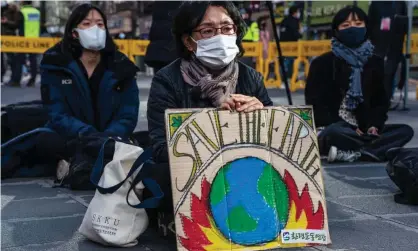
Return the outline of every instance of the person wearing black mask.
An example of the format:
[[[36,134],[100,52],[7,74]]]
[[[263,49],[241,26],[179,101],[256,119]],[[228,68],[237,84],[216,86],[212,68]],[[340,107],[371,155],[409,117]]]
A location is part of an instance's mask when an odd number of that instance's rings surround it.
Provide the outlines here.
[[[383,84],[384,70],[384,63],[382,58],[374,54],[374,45],[368,40],[367,23],[367,15],[360,8],[353,6],[348,6],[339,11],[334,18],[332,24],[333,37],[331,41],[332,51],[324,54],[313,60],[309,71],[305,93],[306,104],[313,106],[315,121],[318,131],[318,141],[321,154],[328,154],[328,162],[343,161],[351,162],[361,158],[365,160],[384,161],[387,150],[396,147],[401,147],[410,141],[413,135],[413,129],[407,125],[385,125],[389,104],[389,100]]]

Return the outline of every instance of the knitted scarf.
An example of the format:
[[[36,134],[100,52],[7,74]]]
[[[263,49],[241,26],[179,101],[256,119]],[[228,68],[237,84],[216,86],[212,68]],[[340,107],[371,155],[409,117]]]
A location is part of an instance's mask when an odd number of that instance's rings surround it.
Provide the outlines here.
[[[233,61],[226,67],[218,71],[213,71],[206,68],[193,54],[189,60],[182,59],[180,68],[184,81],[193,86],[200,87],[202,99],[209,99],[214,106],[215,107],[219,107],[231,94],[235,93],[238,77],[239,67],[237,62]]]
[[[374,47],[369,40],[368,40],[358,47],[353,49],[346,46],[333,37],[331,43],[332,51],[334,55],[345,60],[351,67],[352,71],[349,80],[349,89],[346,94],[346,101],[347,109],[352,111],[356,109],[360,103],[364,101],[362,92],[361,73],[363,71],[363,67],[367,62],[369,58],[373,55],[373,51]]]

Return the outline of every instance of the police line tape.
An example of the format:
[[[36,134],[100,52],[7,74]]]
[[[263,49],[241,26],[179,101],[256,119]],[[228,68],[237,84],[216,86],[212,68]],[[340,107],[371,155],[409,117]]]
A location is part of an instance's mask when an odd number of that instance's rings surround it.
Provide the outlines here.
[[[308,57],[318,56],[331,50],[330,40],[322,40],[306,41],[300,40],[296,42],[281,42],[281,48],[283,56],[296,58],[293,67],[293,75],[291,76],[290,87],[291,91],[295,91],[299,89],[303,89],[305,85],[304,81],[309,71],[309,64]],[[260,72],[264,77],[266,86],[271,87],[281,87],[282,82],[279,70],[279,63],[277,58],[278,54],[275,42],[269,42],[268,53],[267,59],[263,57],[263,44],[256,42],[244,42],[243,45],[245,52],[244,56],[248,57],[252,57],[256,59],[256,70]],[[33,38],[28,38],[16,36],[0,36],[1,44],[0,51],[8,53],[43,53],[62,39],[60,38],[51,38],[47,37]],[[149,40],[114,40],[118,46],[120,51],[128,56],[133,62],[135,56],[145,56]],[[418,34],[411,34],[411,54],[418,54]],[[304,64],[304,70],[302,79],[298,74],[299,64]],[[270,64],[274,64],[274,74],[270,74]]]
[[[60,38],[41,37],[39,38],[28,38],[16,36],[1,36],[1,52],[24,53],[43,53],[55,44],[60,41]],[[283,56],[294,57],[305,57],[318,56],[331,50],[330,40],[323,40],[305,41],[301,40],[297,42],[281,42],[281,47]],[[149,42],[148,40],[114,40],[119,47],[120,51],[128,55],[137,56],[144,56]],[[262,57],[263,45],[260,43],[252,42],[244,42],[243,46],[245,50],[245,56],[250,57]],[[268,58],[272,58],[277,57],[277,50],[275,42],[270,42],[268,50]],[[413,34],[411,42],[411,53],[418,53],[418,34]]]

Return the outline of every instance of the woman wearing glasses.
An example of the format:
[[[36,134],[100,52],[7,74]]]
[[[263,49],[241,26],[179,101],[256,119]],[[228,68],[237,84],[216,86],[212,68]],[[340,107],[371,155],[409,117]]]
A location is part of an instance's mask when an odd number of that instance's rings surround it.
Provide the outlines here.
[[[183,4],[174,20],[173,30],[180,58],[158,72],[153,79],[148,101],[148,127],[154,150],[154,160],[158,163],[168,163],[168,157],[165,128],[165,110],[175,108],[203,108],[212,107],[243,112],[248,112],[273,105],[265,88],[261,74],[236,60],[242,56],[244,52],[241,42],[246,30],[245,24],[236,8],[232,2],[213,2],[191,1]]]

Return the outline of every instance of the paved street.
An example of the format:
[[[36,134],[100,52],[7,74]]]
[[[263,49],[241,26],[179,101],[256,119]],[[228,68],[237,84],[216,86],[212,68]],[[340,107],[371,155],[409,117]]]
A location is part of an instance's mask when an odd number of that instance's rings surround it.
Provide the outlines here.
[[[307,248],[302,250],[315,250],[406,251],[418,250],[418,207],[406,206],[394,203],[393,196],[398,190],[389,179],[384,168],[384,164],[358,163],[354,164],[324,165],[323,172],[326,189],[328,215],[330,223],[330,233],[333,244],[328,247]],[[77,232],[87,206],[92,197],[93,192],[74,192],[60,188],[51,188],[52,181],[48,179],[18,179],[1,181],[1,249],[11,251],[25,251],[48,250],[55,251],[78,250],[82,251],[119,250],[123,249],[105,248],[92,243],[80,236]],[[418,103],[415,99],[415,87],[411,86],[411,97],[408,101],[410,110],[390,112],[389,123],[406,123],[412,126],[417,133],[409,146],[418,147]],[[1,104],[5,105],[13,102],[34,100],[40,97],[39,88],[13,88],[1,87]],[[143,250],[150,251],[175,250],[175,246],[157,238],[153,233],[147,232],[140,240],[140,244],[136,247],[122,250]],[[138,82],[140,89],[141,106],[137,130],[146,130],[146,105],[151,79],[147,77],[141,77]],[[270,89],[269,93],[276,105],[287,104],[284,91],[280,90]],[[294,104],[304,104],[303,92],[296,92],[294,96]]]

